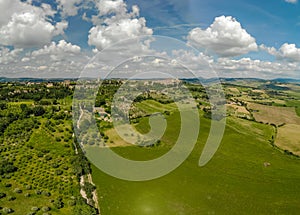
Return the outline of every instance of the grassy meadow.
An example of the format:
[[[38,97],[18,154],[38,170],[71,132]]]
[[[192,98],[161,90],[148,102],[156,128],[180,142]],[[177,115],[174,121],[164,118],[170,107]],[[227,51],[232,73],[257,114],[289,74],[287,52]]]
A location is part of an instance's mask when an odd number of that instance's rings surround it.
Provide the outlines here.
[[[176,214],[181,215],[216,214],[297,214],[300,208],[298,201],[300,197],[300,160],[292,156],[288,156],[275,148],[270,143],[275,130],[272,126],[231,117],[228,120],[224,138],[219,149],[211,161],[205,167],[199,167],[198,162],[210,128],[210,120],[205,118],[201,117],[201,128],[196,147],[187,160],[178,169],[163,177],[155,180],[144,182],[130,182],[117,179],[108,175],[93,167],[93,179],[96,184],[101,207],[102,215],[123,215],[125,210],[128,215]],[[151,148],[129,147],[115,147],[114,151],[127,158],[134,160],[147,160],[161,156],[169,150],[176,139],[176,134],[180,125],[178,112],[173,112],[166,120],[173,125],[168,127],[160,145]],[[146,133],[149,129],[147,118],[143,118],[136,126],[137,130]]]

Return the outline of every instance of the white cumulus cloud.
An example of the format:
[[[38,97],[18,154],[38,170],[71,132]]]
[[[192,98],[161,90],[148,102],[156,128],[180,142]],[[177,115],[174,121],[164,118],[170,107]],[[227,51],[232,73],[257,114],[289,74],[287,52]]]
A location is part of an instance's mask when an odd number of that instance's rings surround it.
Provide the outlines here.
[[[285,0],[285,2],[295,4],[299,1],[297,0]]]
[[[67,58],[67,55],[77,54],[80,53],[81,49],[80,47],[76,45],[72,45],[71,43],[68,43],[64,40],[62,40],[57,43],[53,42],[49,45],[48,46],[44,46],[44,48],[34,51],[33,51],[31,55],[34,57],[45,55],[49,56],[50,58],[54,60],[58,60],[62,59]]]
[[[39,7],[33,6],[26,2],[22,2],[18,0],[12,0],[8,1],[0,0],[0,44],[7,46],[12,46],[20,48],[27,47],[34,47],[44,45],[50,42],[53,37],[63,33],[64,30],[68,25],[66,21],[58,22],[54,25],[51,21],[51,17],[53,17],[56,12],[52,10],[51,6],[47,4],[43,4]]]
[[[282,45],[279,50],[279,56],[281,57],[292,61],[296,61],[300,62],[300,48],[297,48],[295,44],[290,44],[286,43]]]
[[[150,35],[152,34],[152,30],[146,27],[146,22],[144,18],[140,18],[138,19],[125,19],[121,20],[117,23],[112,23],[111,25],[107,26],[102,25],[93,27],[90,31],[89,40],[89,44],[92,45],[96,46],[98,50],[101,50],[106,47],[121,40],[133,38],[137,37],[141,35]]]
[[[241,25],[237,20],[230,16],[221,16],[215,18],[214,22],[208,28],[204,30],[200,28],[196,28],[190,31],[188,37],[188,43],[198,48],[205,48],[216,53],[217,54],[222,57],[229,57],[241,55],[246,54],[251,51],[256,51],[258,47],[255,40]]]
[[[15,49],[11,50],[7,48],[3,47],[0,47],[0,64],[7,64],[16,62],[19,59],[20,55],[19,57],[20,53],[24,50],[22,49]]]
[[[62,11],[62,15],[65,16],[74,16],[78,14],[79,6],[83,1],[84,0],[56,0],[58,4],[58,9]]]
[[[99,11],[99,15],[101,16],[108,15],[113,13],[118,14],[125,14],[127,11],[127,7],[126,3],[122,0],[114,0],[116,1],[110,0],[100,0],[96,2],[96,5]]]
[[[242,78],[247,77],[272,79],[280,77],[288,77],[286,76],[292,77],[296,75],[295,71],[298,71],[300,65],[296,63],[278,62],[265,61],[259,60],[255,60],[248,58],[244,58],[236,60],[225,58],[219,58],[213,65],[214,69],[223,77],[238,77]]]
[[[264,45],[261,45],[260,48],[261,50],[265,51],[270,54],[274,56],[279,60],[284,60],[292,62],[300,62],[300,48],[297,47],[296,44],[293,44],[285,43],[277,50],[276,48],[272,47],[268,47]]]
[[[131,12],[128,11],[126,3],[122,0],[113,1],[111,0],[99,0],[97,5],[99,12],[99,16],[94,17],[95,26],[90,29],[89,34],[89,39],[88,41],[89,45],[95,46],[99,51],[119,41],[126,39],[132,39],[142,35],[153,35],[153,30],[147,27],[145,18],[139,17],[139,9],[137,6],[133,6]],[[97,23],[102,23],[100,24],[96,24]]]
[[[0,74],[4,76],[15,77],[35,77],[42,78],[55,77],[66,78],[73,77],[77,77],[90,59],[86,52],[82,52],[80,47],[76,45],[69,43],[64,40],[57,42],[52,42],[51,44],[47,45],[40,49],[25,54],[19,54],[23,49],[17,49],[10,51],[6,49],[2,52],[6,55],[3,55],[7,58],[10,56],[12,63],[5,64],[0,53]],[[4,60],[8,61],[9,59]],[[0,51],[1,54],[1,48]]]

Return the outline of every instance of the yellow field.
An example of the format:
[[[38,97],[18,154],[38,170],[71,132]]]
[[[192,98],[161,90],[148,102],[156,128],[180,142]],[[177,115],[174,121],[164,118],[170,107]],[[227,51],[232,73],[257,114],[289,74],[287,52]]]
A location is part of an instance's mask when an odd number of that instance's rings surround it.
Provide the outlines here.
[[[275,143],[275,145],[279,147],[284,150],[287,150],[294,153],[295,154],[300,156],[300,139],[299,137],[300,125],[292,124],[288,124],[278,128],[278,134]]]
[[[265,91],[263,90],[252,90],[252,92],[256,93],[265,94]]]
[[[229,113],[235,115],[233,116],[242,117],[249,117],[249,119],[251,115],[249,111],[243,106],[241,106],[233,104],[226,104],[226,107]]]
[[[126,146],[130,146],[131,144],[125,142],[118,134],[113,127],[112,129],[110,129],[105,132],[107,136],[109,136],[111,142],[107,143],[107,146],[110,147],[115,147]]]
[[[289,124],[300,124],[300,119],[297,115],[295,111],[295,108],[291,107],[282,107],[270,106],[262,105],[254,103],[249,103],[248,105],[248,109],[250,109],[254,110],[253,115],[256,121],[266,123],[272,123],[276,125],[279,125],[284,123]]]
[[[237,94],[240,94],[240,91],[236,88],[228,88],[229,92]]]

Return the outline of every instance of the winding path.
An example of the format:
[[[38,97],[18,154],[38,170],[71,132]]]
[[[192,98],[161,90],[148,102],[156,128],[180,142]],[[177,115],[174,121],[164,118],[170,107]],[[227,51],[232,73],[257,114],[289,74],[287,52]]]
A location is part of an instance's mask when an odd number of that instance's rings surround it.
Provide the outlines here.
[[[80,193],[83,198],[89,203],[89,199],[87,197],[85,190],[83,188],[85,181],[85,175],[82,175],[80,178],[80,182],[81,188]],[[101,215],[101,213],[98,198],[97,191],[96,189],[92,192],[94,204],[94,206],[97,210],[98,209],[99,214]],[[80,126],[80,122],[83,116],[84,112],[81,106],[80,107],[80,116],[77,122],[77,127],[79,130]],[[89,183],[95,186],[92,179],[92,175],[90,173],[86,175]],[[75,149],[75,153],[78,154],[78,150],[76,144],[74,144]],[[73,134],[73,138],[75,136],[74,132]]]

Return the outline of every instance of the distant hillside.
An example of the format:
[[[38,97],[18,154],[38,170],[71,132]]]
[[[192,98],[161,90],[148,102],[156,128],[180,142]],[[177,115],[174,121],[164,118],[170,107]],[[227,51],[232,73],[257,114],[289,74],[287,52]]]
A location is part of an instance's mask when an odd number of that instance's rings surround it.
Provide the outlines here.
[[[0,82],[30,82],[62,82],[66,80],[76,81],[78,79],[73,79],[67,78],[66,79],[60,78],[52,78],[54,79],[50,78],[14,78],[0,77]]]
[[[199,81],[202,83],[212,83],[217,81],[226,82],[245,81],[252,81],[261,82],[270,81],[280,83],[299,83],[300,85],[300,79],[284,78],[279,78],[270,80],[255,78],[210,78],[208,79],[200,77],[198,78],[183,78],[180,80],[186,81],[192,83],[199,83]],[[27,77],[21,78],[16,78],[0,77],[0,82],[61,82],[67,80],[76,81],[79,79],[77,78],[25,78]]]

